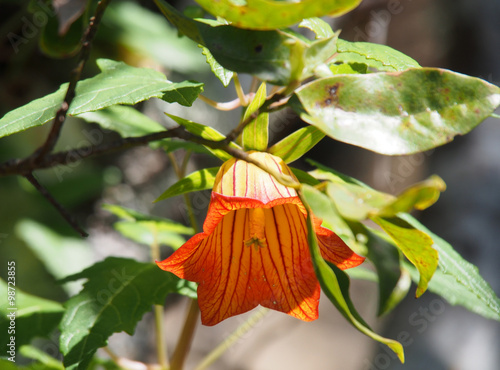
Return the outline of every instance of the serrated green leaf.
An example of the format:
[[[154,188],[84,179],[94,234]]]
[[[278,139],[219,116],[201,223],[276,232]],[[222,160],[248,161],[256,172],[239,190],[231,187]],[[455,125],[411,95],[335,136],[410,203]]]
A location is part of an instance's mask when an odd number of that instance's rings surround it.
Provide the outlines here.
[[[414,60],[408,56],[388,46],[379,44],[364,42],[349,42],[338,38],[337,45],[337,51],[338,53],[332,62],[336,63],[340,62],[345,63],[352,63],[352,62],[364,64],[379,71],[403,71],[410,68],[417,68],[421,66]]]
[[[244,129],[242,135],[242,145],[245,150],[253,150],[264,151],[267,149],[268,143],[269,113],[261,113],[249,124]],[[248,106],[243,116],[243,122],[247,119],[259,109],[263,105],[266,100],[266,85],[264,81],[257,91],[253,99]]]
[[[234,72],[227,69],[222,66],[213,56],[208,48],[201,46],[203,50],[202,53],[206,58],[206,60],[215,76],[221,81],[225,88],[228,86],[234,74]]]
[[[234,26],[242,28],[266,30],[282,28],[290,26],[299,22],[305,18],[318,17],[327,15],[332,16],[339,16],[355,8],[360,2],[360,0],[303,0],[299,2],[292,2],[265,0],[257,0],[238,2],[227,0],[214,1],[206,0],[196,0],[204,9],[215,16],[223,18],[231,22]]]
[[[303,19],[299,25],[299,27],[304,28],[308,28],[316,34],[317,39],[327,38],[333,36],[334,36],[334,32],[329,24],[320,18],[315,17],[311,18]]]
[[[165,114],[177,123],[182,126],[188,131],[193,134],[208,140],[217,141],[221,141],[225,139],[225,136],[216,130],[208,126],[201,124],[179,117],[175,116],[171,114],[165,113]],[[221,160],[226,161],[232,157],[226,152],[220,149],[214,149],[206,147],[210,152]],[[232,141],[229,145],[234,148],[241,149],[238,145],[233,142]]]
[[[453,248],[450,244],[429,230],[412,216],[408,214],[401,214],[400,217],[417,229],[428,234],[434,241],[434,248],[439,252],[439,268],[429,285],[429,289],[445,298],[451,305],[460,305],[471,311],[488,318],[500,321],[500,300],[491,287],[481,276],[477,267],[467,261],[457,252]]]
[[[316,145],[325,135],[320,130],[313,126],[307,126],[294,132],[269,148],[269,153],[281,157],[286,163],[290,163],[300,158]]]
[[[402,345],[398,342],[381,336],[372,331],[366,323],[360,316],[355,309],[349,296],[349,278],[345,273],[334,265],[328,265],[321,256],[315,235],[313,223],[310,213],[308,212],[307,222],[309,247],[316,275],[320,283],[322,290],[339,311],[347,320],[351,324],[359,331],[377,341],[386,345],[396,353],[401,362],[404,362],[404,353]],[[308,204],[303,200],[304,204]]]
[[[60,303],[31,295],[26,293],[17,286],[10,285],[5,281],[0,279],[0,292],[2,299],[0,305],[0,341],[6,345],[10,342],[10,336],[14,336],[16,349],[25,344],[29,344],[34,337],[48,337],[52,331],[57,325],[63,316],[64,308]],[[14,333],[9,329],[11,318],[8,316],[13,314],[15,318]],[[7,262],[5,265],[6,272],[9,267],[17,268],[19,266],[11,265],[7,266]],[[13,301],[8,299],[12,294],[16,299]],[[1,355],[5,355],[4,351]],[[16,271],[11,269],[10,271]]]
[[[414,228],[407,222],[399,218],[390,218],[372,217],[371,219],[376,223],[392,238],[396,245],[403,253],[410,262],[418,269],[420,276],[416,293],[417,298],[421,296],[425,291],[438,265],[438,252],[432,247],[434,243],[430,236],[423,232]]]
[[[196,191],[205,190],[213,188],[216,176],[219,170],[219,167],[214,167],[212,168],[206,168],[192,173],[188,175],[171,186],[157,198],[154,202],[157,202],[174,196]]]
[[[138,262],[130,259],[110,257],[75,275],[68,277],[62,281],[71,281],[84,278],[88,279],[82,291],[65,303],[66,311],[60,325],[61,334],[60,341],[60,349],[64,356],[64,364],[67,369],[85,369],[98,348],[106,345],[108,337],[117,332],[124,331],[131,335],[134,331],[137,323],[153,304],[163,304],[166,295],[173,292],[195,297],[195,284],[179,279],[174,275],[163,271],[154,264]]]
[[[132,105],[153,97],[162,98],[170,102],[176,102],[189,105],[202,88],[203,84],[186,81],[179,83],[169,82],[163,74],[152,69],[131,67],[122,62],[117,62],[105,59],[99,59],[97,63],[101,69],[101,73],[91,78],[79,81],[76,87],[76,95],[69,108],[68,115],[76,115],[105,108],[113,105],[120,104]],[[67,84],[63,84],[57,91],[44,97],[31,102],[6,114],[0,121],[0,138],[32,127],[39,126],[53,119],[63,100],[67,89]]]
[[[361,75],[341,75],[316,80],[305,85],[295,91],[295,98],[290,101],[303,120],[315,126],[332,138],[387,155],[408,154],[424,151],[449,142],[458,134],[466,134],[491,114],[500,104],[500,88],[479,79],[440,69],[430,68],[421,68],[395,73],[377,73]]]

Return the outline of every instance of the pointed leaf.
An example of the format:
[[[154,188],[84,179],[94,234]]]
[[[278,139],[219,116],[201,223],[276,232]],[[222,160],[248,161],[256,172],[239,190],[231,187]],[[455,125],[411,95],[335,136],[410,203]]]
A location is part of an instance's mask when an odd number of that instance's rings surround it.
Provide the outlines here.
[[[266,151],[268,144],[268,137],[269,115],[268,113],[261,113],[249,124],[244,129],[242,135],[242,143],[245,150],[251,150]],[[264,81],[260,86],[251,102],[246,109],[242,120],[244,121],[254,114],[262,106],[266,100],[266,85]]]
[[[25,344],[29,344],[34,337],[48,337],[55,328],[61,319],[64,311],[63,307],[60,303],[31,295],[26,293],[17,286],[13,285],[11,280],[8,280],[10,283],[0,279],[0,292],[2,299],[0,305],[0,341],[5,345],[9,343],[11,334],[15,336],[16,349]],[[11,324],[11,318],[15,319],[15,333],[9,333],[9,327]],[[8,268],[17,267],[16,265],[10,265],[7,268],[7,262],[5,265],[6,273]],[[15,297],[15,300],[8,299],[8,297]],[[11,269],[7,271],[16,271]],[[5,349],[2,355],[5,355]],[[7,315],[15,315],[10,317]]]
[[[360,2],[360,0],[303,0],[299,2],[291,2],[267,0],[255,0],[240,2],[228,0],[210,1],[212,0],[196,0],[202,7],[215,16],[223,18],[231,22],[235,27],[254,29],[273,29],[284,28],[300,22],[303,18],[320,17],[327,15],[334,16],[340,16],[355,8]]]
[[[204,125],[166,113],[165,114],[177,123],[182,126],[188,131],[193,134],[205,139],[215,141],[221,141],[225,139],[225,136],[216,130],[208,126]],[[209,151],[220,159],[226,161],[232,157],[226,152],[220,149],[213,149],[206,147]],[[242,149],[232,141],[229,145],[235,148]]]
[[[286,163],[290,163],[300,158],[316,145],[325,135],[320,130],[313,126],[307,126],[296,131],[283,139],[269,148],[268,152],[282,158]]]
[[[427,288],[428,284],[434,273],[438,265],[438,253],[433,247],[433,240],[425,233],[412,227],[409,223],[399,218],[388,218],[372,217],[372,220],[380,226],[394,241],[397,246],[411,263],[418,269],[420,276],[416,293],[417,298],[421,296]]]
[[[494,319],[500,322],[500,300],[491,287],[481,276],[477,267],[465,260],[459,253],[455,251],[451,245],[441,238],[430,231],[412,216],[408,214],[401,214],[400,217],[414,227],[431,236],[434,241],[434,248],[439,252],[439,269],[429,285],[429,289],[445,298],[450,304],[463,306],[471,311],[488,318]]]
[[[85,369],[97,349],[106,345],[108,337],[116,332],[125,331],[129,334],[133,334],[136,324],[153,304],[163,304],[166,294],[175,292],[195,297],[195,288],[193,284],[179,279],[172,274],[161,271],[154,263],[143,263],[123,258],[110,257],[75,275],[68,277],[62,281],[74,280],[83,278],[88,279],[82,291],[65,303],[66,311],[60,325],[61,334],[60,341],[60,349],[64,356],[64,364],[67,369]]]
[[[202,47],[203,50],[202,53],[206,58],[206,60],[215,76],[221,81],[225,88],[228,86],[233,76],[234,72],[227,69],[220,65],[217,61],[213,56],[208,48]]]
[[[404,353],[402,345],[397,341],[385,338],[373,332],[359,315],[355,309],[349,296],[349,278],[344,272],[333,265],[328,265],[321,256],[315,235],[314,228],[310,212],[308,212],[307,222],[309,247],[316,275],[323,291],[334,305],[347,320],[351,324],[362,333],[386,345],[397,354],[401,362],[404,362]],[[304,204],[307,204],[304,199]]]
[[[94,77],[77,82],[76,95],[69,108],[68,115],[75,115],[104,108],[118,104],[132,105],[153,97],[164,98],[170,102],[178,102],[182,104],[190,104],[202,90],[203,84],[190,82],[175,83],[169,82],[163,74],[152,69],[131,67],[122,62],[117,62],[105,59],[98,59],[98,64],[102,72]],[[53,119],[63,100],[67,89],[67,84],[63,84],[57,91],[44,97],[31,102],[6,114],[0,121],[0,138],[32,127],[39,126]]]
[[[171,186],[157,198],[154,202],[156,202],[178,195],[196,191],[205,190],[213,188],[216,176],[219,170],[219,167],[213,167],[200,170],[192,173],[188,175]]]
[[[315,178],[308,173],[299,169],[291,167],[290,168],[293,173],[301,183],[313,186],[317,185],[321,182]]]
[[[467,133],[492,113],[500,103],[500,88],[479,79],[440,69],[422,68],[395,73],[377,73],[362,75],[342,75],[316,80],[296,90],[292,106],[297,110],[303,120],[315,126],[332,138],[380,153],[389,155],[414,153],[430,149],[451,141],[455,135]]]
[[[64,370],[64,367],[62,363],[35,346],[29,345],[24,345],[19,348],[20,354],[25,357],[31,359],[38,361],[34,370]],[[44,366],[40,368],[39,364]]]
[[[410,68],[416,68],[420,67],[416,61],[402,53],[385,45],[366,42],[350,42],[340,39],[337,41],[337,51],[338,53],[332,63],[344,62],[342,63],[352,63],[352,62],[364,64],[379,71],[403,71]]]

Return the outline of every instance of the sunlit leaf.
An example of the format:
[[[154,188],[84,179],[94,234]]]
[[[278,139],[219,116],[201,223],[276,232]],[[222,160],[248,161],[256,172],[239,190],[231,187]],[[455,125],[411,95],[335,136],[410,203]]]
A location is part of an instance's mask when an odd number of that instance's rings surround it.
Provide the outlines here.
[[[242,135],[242,143],[245,150],[256,150],[263,151],[267,149],[268,141],[269,113],[261,113],[249,124],[244,129]],[[266,99],[266,85],[264,81],[257,91],[253,99],[245,111],[243,117],[243,121],[247,119],[259,109],[264,103]]]
[[[299,22],[304,18],[319,17],[327,15],[334,16],[339,16],[355,8],[360,2],[360,0],[304,0],[297,2],[278,1],[268,0],[254,0],[239,2],[228,0],[210,1],[212,0],[196,0],[202,7],[215,16],[221,17],[231,22],[234,26],[243,28],[256,29],[271,29],[284,28]]]
[[[333,60],[333,62],[354,63],[364,64],[371,68],[381,71],[403,71],[410,68],[416,68],[420,67],[418,63],[408,56],[392,48],[384,45],[366,42],[349,42],[342,39],[338,39],[337,44],[337,51],[338,53]]]
[[[102,72],[91,78],[78,82],[76,89],[76,95],[72,102],[68,111],[68,115],[76,115],[105,108],[117,104],[132,105],[153,97],[163,98],[170,102],[177,102],[181,104],[190,105],[203,88],[203,84],[186,81],[179,83],[169,82],[163,74],[152,69],[131,67],[122,62],[117,62],[105,59],[98,59],[98,64]],[[67,84],[63,84],[56,92],[31,102],[6,114],[0,121],[0,138],[32,127],[39,126],[53,119],[63,100],[67,89]]]
[[[35,366],[33,370],[64,370],[64,367],[62,363],[40,349],[34,346],[30,345],[24,345],[19,348],[19,353],[24,357],[34,360],[38,361]]]
[[[326,38],[330,37],[334,35],[334,33],[330,25],[326,22],[320,18],[315,17],[311,18],[303,19],[299,25],[299,27],[306,28],[310,29],[312,31],[316,34],[316,38],[320,39],[322,38]]]
[[[14,286],[5,281],[0,279],[0,292],[2,299],[0,302],[0,340],[6,346],[10,341],[10,337],[14,336],[15,347],[18,348],[24,344],[29,344],[34,337],[48,337],[54,328],[55,329],[62,317],[64,309],[60,303],[25,293],[18,285]],[[6,272],[15,270],[8,270],[10,267],[19,268],[19,266],[10,264],[6,262],[4,266]],[[11,317],[15,323],[13,332],[9,328],[11,325]],[[7,299],[14,292],[15,301]],[[2,357],[7,353],[4,347]],[[6,315],[15,315],[10,317]]]
[[[157,202],[174,196],[196,191],[205,190],[213,188],[214,183],[216,175],[219,171],[219,167],[212,168],[206,168],[192,173],[188,175],[171,186],[154,201]]]
[[[377,73],[361,75],[340,75],[313,81],[296,90],[293,105],[303,120],[315,126],[332,138],[380,153],[390,155],[414,153],[427,150],[451,141],[454,136],[467,133],[491,114],[500,103],[500,88],[479,79],[444,70],[431,68],[421,68],[395,73]]]
[[[404,353],[402,345],[397,341],[382,337],[372,331],[356,311],[349,297],[349,278],[345,273],[334,265],[328,265],[321,256],[315,234],[312,219],[308,212],[307,222],[309,247],[316,275],[320,283],[322,290],[343,316],[358,330],[369,337],[386,345],[396,353],[401,362],[404,362]]]
[[[225,139],[225,136],[213,128],[188,120],[175,116],[171,114],[165,113],[165,114],[177,123],[182,126],[188,131],[193,134],[205,139],[215,141],[221,141]],[[220,159],[226,161],[232,157],[226,152],[220,149],[207,148],[209,151]],[[241,149],[238,145],[233,142],[232,141],[229,145],[234,148]]]
[[[75,280],[84,278],[88,279],[82,291],[65,303],[66,310],[60,325],[61,334],[60,339],[60,349],[64,356],[64,364],[67,369],[85,369],[98,348],[105,346],[109,337],[116,332],[124,331],[131,335],[133,334],[137,323],[153,304],[163,304],[165,298],[168,293],[179,293],[192,297],[196,297],[195,284],[179,279],[172,274],[162,271],[154,263],[143,263],[123,258],[110,257],[75,275],[68,277],[63,281]]]
[[[308,126],[297,130],[269,148],[269,153],[280,157],[287,163],[293,162],[301,157],[316,145],[325,135],[320,130],[313,126]]]
[[[393,240],[397,246],[403,253],[408,260],[418,269],[420,277],[417,288],[416,297],[420,297],[425,291],[438,265],[438,253],[433,247],[433,241],[429,235],[415,228],[405,221],[399,218],[388,218],[372,217],[372,220],[378,224]]]
[[[450,244],[429,230],[412,216],[408,214],[401,214],[400,217],[414,227],[429,235],[434,241],[434,248],[439,252],[439,268],[429,285],[429,289],[445,298],[450,304],[463,306],[469,310],[485,317],[500,321],[500,300],[491,287],[481,276],[477,267],[467,261],[457,252],[453,248]]]
[[[206,60],[215,76],[221,81],[225,88],[228,86],[233,76],[234,72],[227,69],[220,65],[217,61],[213,56],[208,48],[202,47],[203,50],[202,53],[206,58]]]

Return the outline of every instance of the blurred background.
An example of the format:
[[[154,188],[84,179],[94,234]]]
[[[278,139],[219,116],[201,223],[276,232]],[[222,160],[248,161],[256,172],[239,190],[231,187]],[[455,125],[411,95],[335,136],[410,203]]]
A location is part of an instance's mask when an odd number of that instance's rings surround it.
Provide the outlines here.
[[[144,213],[173,219],[188,224],[181,196],[152,204],[166,188],[177,180],[171,160],[163,151],[142,147],[119,153],[37,172],[37,177],[76,218],[90,236],[84,241],[69,227],[53,207],[22,177],[0,177],[0,261],[17,260],[17,286],[28,293],[63,302],[72,291],[59,286],[55,280],[111,255],[132,257],[144,261],[150,260],[148,247],[125,238],[114,229],[115,217],[101,208],[103,204],[118,204]],[[271,312],[228,351],[212,368],[251,370],[290,369],[343,370],[402,369],[496,370],[500,368],[500,323],[480,317],[461,308],[448,305],[445,301],[429,292],[417,300],[413,299],[414,289],[394,311],[380,319],[376,318],[378,292],[374,284],[354,280],[352,290],[354,303],[365,318],[380,334],[405,341],[406,364],[402,365],[380,345],[352,329],[324,296],[320,305],[320,318],[312,323],[304,323],[282,314]],[[500,131],[497,120],[488,119],[469,134],[432,151],[411,156],[387,157],[325,138],[307,156],[387,192],[397,193],[410,184],[434,174],[441,176],[449,186],[438,203],[418,216],[428,228],[451,243],[464,258],[476,265],[498,295],[500,291],[500,226]],[[341,37],[351,41],[367,41],[386,44],[412,57],[423,66],[447,68],[500,85],[500,2],[495,0],[365,0],[356,10],[332,22],[334,29],[342,29]],[[73,23],[60,49],[56,49],[58,22],[51,9],[42,1],[0,0],[0,115],[54,91],[67,80],[76,60],[72,54],[84,24]],[[205,83],[205,95],[218,102],[236,98],[232,85],[226,88],[212,75],[197,45],[186,38],[180,38],[157,11],[152,1],[124,1],[114,0],[106,12],[83,77],[97,74],[95,59],[103,57],[161,70],[174,82],[191,79]],[[137,107],[166,126],[172,125],[164,118],[163,111],[215,127],[225,133],[238,121],[240,112],[219,112],[197,100],[191,109],[153,99]],[[132,338],[125,334],[113,335],[109,346],[118,354],[148,362],[155,362],[152,315],[145,315]],[[118,135],[74,118],[68,118],[56,151],[118,139]],[[246,319],[248,314],[226,320],[215,327],[198,327],[187,369],[191,368],[211,349]],[[26,156],[43,143],[50,124],[0,139],[0,161]],[[172,349],[183,321],[187,302],[183,298],[170,296],[165,313],[169,344]],[[272,141],[276,141],[303,124],[290,111],[283,111],[271,116]],[[216,159],[200,154],[193,154],[187,171],[221,165]],[[210,192],[200,192],[192,196],[198,222],[203,222]],[[55,338],[39,342],[50,355],[59,356]],[[186,1],[173,1],[180,10],[193,3]],[[294,166],[307,170],[311,169],[304,161],[297,161]],[[178,151],[172,155],[182,162],[184,152]],[[248,87],[250,79],[242,75],[243,86]],[[0,269],[0,277],[5,278],[7,269]],[[165,258],[171,250],[166,247],[162,251]]]

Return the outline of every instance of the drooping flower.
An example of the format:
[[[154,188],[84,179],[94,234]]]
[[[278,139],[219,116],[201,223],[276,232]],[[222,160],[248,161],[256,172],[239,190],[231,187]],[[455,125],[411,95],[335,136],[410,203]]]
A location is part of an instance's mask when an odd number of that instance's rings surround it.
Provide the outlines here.
[[[295,190],[279,183],[273,176],[251,163],[233,158],[224,163],[217,174],[206,219],[203,226],[203,232],[195,235],[168,258],[157,263],[159,267],[180,277],[198,283],[198,299],[203,325],[214,325],[229,317],[246,312],[259,305],[283,312],[305,321],[317,320],[320,291],[320,287],[314,271],[307,241],[306,211]],[[364,259],[356,254],[333,232],[321,226],[321,220],[314,219],[315,229],[322,257],[342,269],[354,267],[362,263]],[[295,177],[285,163],[278,157],[262,152],[250,152],[251,157],[284,174]]]

